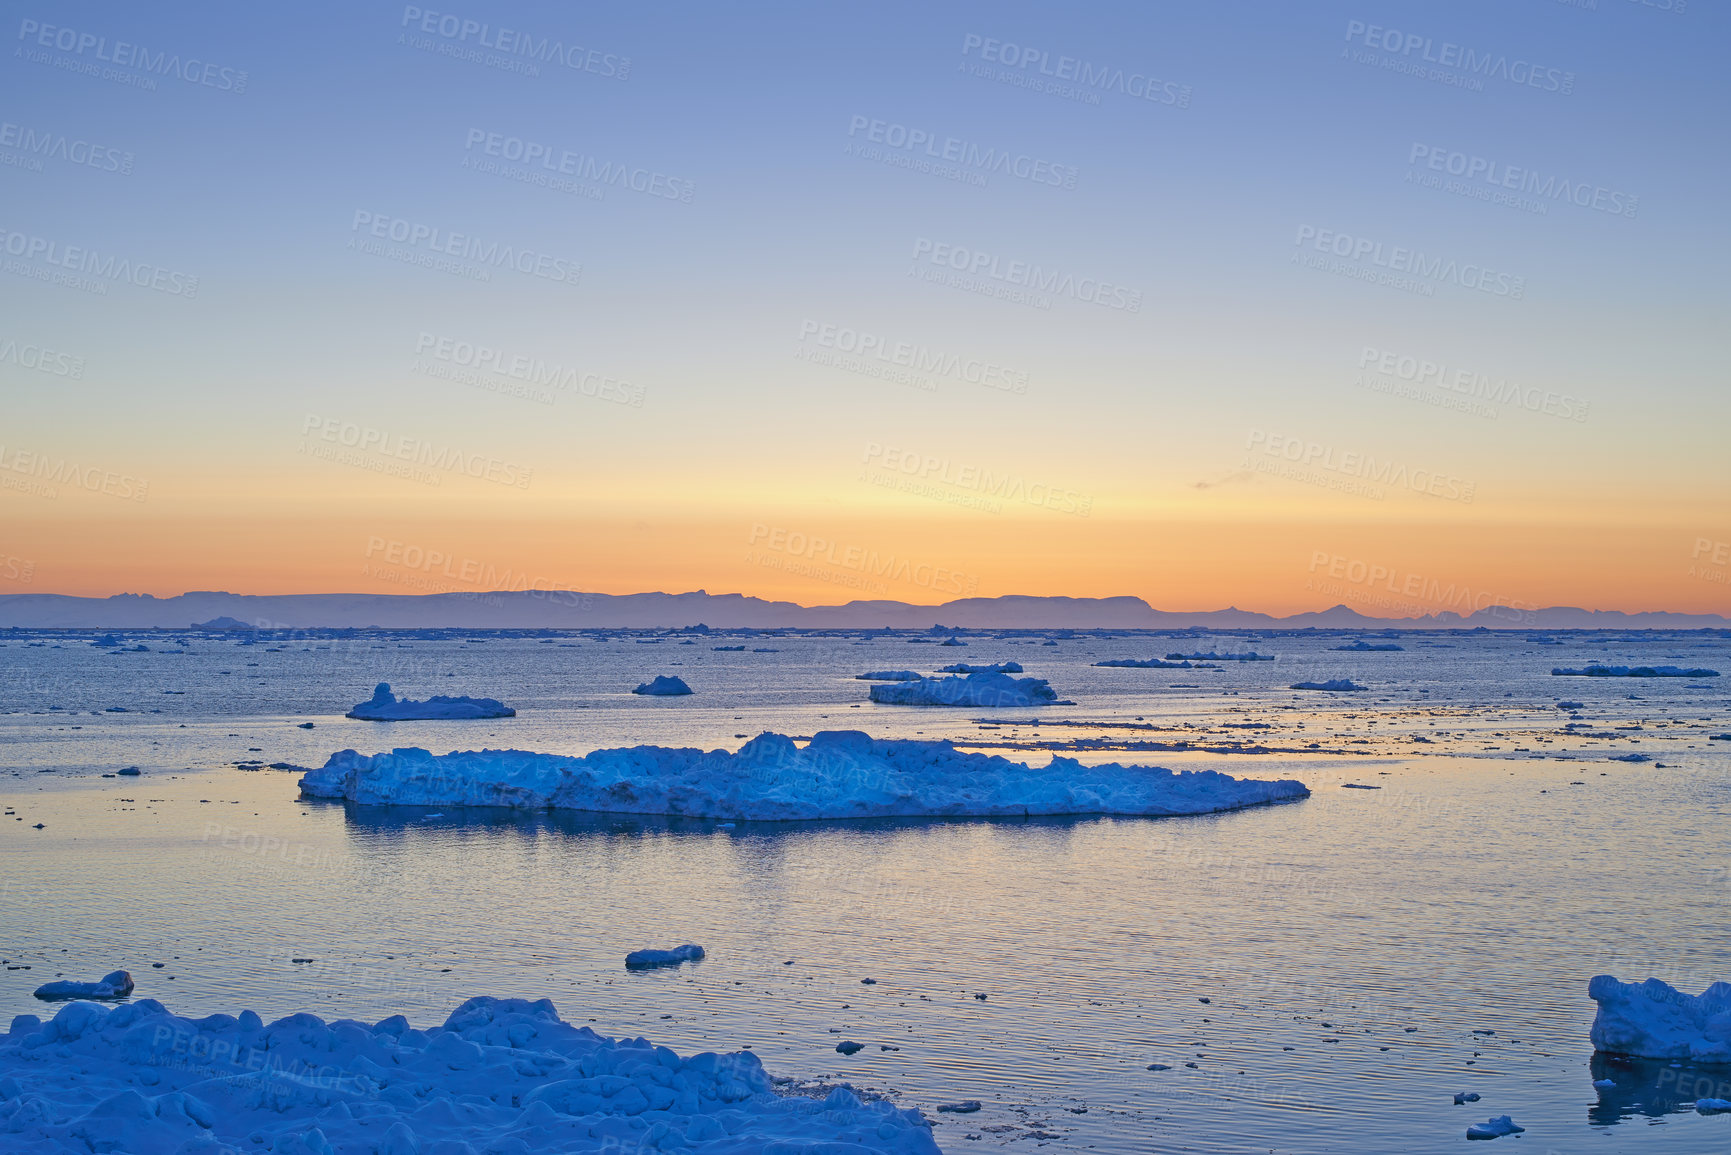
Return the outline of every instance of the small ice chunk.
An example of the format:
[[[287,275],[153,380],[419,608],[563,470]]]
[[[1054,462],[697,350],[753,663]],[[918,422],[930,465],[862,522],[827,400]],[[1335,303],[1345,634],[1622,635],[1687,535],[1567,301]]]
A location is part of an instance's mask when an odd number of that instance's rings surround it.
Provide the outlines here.
[[[656,949],[644,949],[628,953],[625,961],[628,969],[647,969],[677,965],[686,961],[696,961],[705,957],[705,951],[701,946],[694,944],[686,944],[670,950]]]
[[[845,1055],[851,1055],[863,1049],[865,1045],[849,1040],[844,1040],[836,1045],[835,1050]]]
[[[1695,1105],[1697,1112],[1703,1114],[1731,1112],[1731,1100],[1712,1098],[1703,1098],[1696,1100]]]
[[[1477,1093],[1461,1092],[1463,1093],[1456,1093],[1453,1098],[1455,1105],[1461,1105],[1466,1103],[1479,1101],[1481,1096]]]
[[[1467,1139],[1491,1139],[1524,1132],[1525,1128],[1516,1125],[1508,1115],[1490,1118],[1486,1123],[1469,1125],[1466,1132]]]
[[[1602,1090],[1615,1088],[1616,1084],[1612,1079],[1600,1079],[1593,1082],[1594,1087]]]
[[[126,970],[117,970],[94,982],[80,982],[68,980],[55,981],[39,987],[33,992],[36,998],[46,1001],[79,999],[110,1000],[122,999],[131,995],[134,989],[134,981]]]
[[[936,1107],[937,1111],[943,1113],[960,1113],[964,1114],[977,1112],[982,1109],[982,1103],[977,1100],[964,1100],[953,1103],[941,1104]]]

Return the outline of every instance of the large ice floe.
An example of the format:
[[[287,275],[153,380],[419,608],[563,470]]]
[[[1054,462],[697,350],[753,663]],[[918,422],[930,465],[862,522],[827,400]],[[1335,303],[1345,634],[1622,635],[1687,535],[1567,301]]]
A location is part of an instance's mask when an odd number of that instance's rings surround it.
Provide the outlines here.
[[[389,684],[381,682],[376,686],[372,699],[357,705],[345,715],[350,718],[377,721],[425,720],[466,720],[514,717],[516,712],[495,699],[485,698],[434,696],[423,701],[397,699]]]
[[[735,752],[649,746],[598,751],[581,757],[502,750],[455,752],[440,757],[414,747],[368,756],[345,749],[299,780],[303,795],[367,804],[463,805],[687,816],[739,820],[806,820],[897,816],[948,817],[1063,815],[1169,816],[1211,813],[1308,797],[1309,790],[1299,781],[1240,779],[1211,770],[1174,772],[1163,768],[1114,764],[1088,766],[1061,756],[1038,768],[993,755],[957,751],[949,741],[875,739],[860,731],[822,731],[801,748],[786,736],[765,732]]]
[[[1116,659],[1094,662],[1095,667],[1114,668],[1160,669],[1218,669],[1218,666],[1205,663],[1198,664],[1189,660],[1137,659]]]
[[[1590,1036],[1596,1051],[1654,1059],[1684,1059],[1698,1062],[1731,1064],[1731,983],[1716,982],[1698,996],[1688,995],[1655,978],[1639,983],[1624,983],[1609,975],[1598,975],[1589,980],[1588,994],[1599,1005]]]
[[[46,1001],[81,999],[94,1000],[119,1000],[130,996],[135,988],[134,981],[128,971],[117,970],[94,982],[83,982],[71,980],[59,980],[42,985],[34,991],[34,997]]]
[[[375,1024],[295,1014],[267,1025],[252,1011],[188,1020],[147,999],[110,1009],[88,1001],[69,1004],[48,1022],[20,1015],[0,1039],[0,1147],[10,1155],[213,1155],[241,1150],[290,1155],[455,1155],[677,1150],[706,1155],[782,1150],[834,1155],[937,1153],[930,1125],[917,1111],[862,1100],[843,1086],[823,1098],[780,1095],[753,1053],[679,1055],[642,1039],[612,1039],[562,1021],[551,1002],[481,997],[462,1003],[440,1027],[416,1030],[400,1015]]]
[[[908,670],[887,670],[862,673],[855,676],[856,680],[891,681],[921,681],[922,675],[914,671]]]
[[[1582,668],[1568,668],[1558,667],[1551,670],[1552,676],[1605,677],[1651,678],[1673,677],[1680,678],[1704,678],[1721,676],[1719,671],[1706,668],[1683,668],[1669,665],[1651,666],[1633,666],[1592,664]]]
[[[689,686],[680,678],[676,676],[657,675],[651,682],[639,684],[631,693],[646,696],[681,696],[693,694]]]
[[[1013,678],[1004,673],[971,673],[964,675],[876,685],[870,687],[870,700],[882,704],[929,706],[1009,707],[1054,704],[1058,697],[1044,678]]]

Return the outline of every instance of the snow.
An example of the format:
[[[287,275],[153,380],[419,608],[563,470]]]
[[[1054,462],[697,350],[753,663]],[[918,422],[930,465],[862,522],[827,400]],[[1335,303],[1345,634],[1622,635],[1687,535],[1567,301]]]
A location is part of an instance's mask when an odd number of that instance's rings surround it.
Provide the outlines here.
[[[860,731],[821,731],[802,748],[782,734],[762,733],[735,753],[649,746],[598,751],[582,757],[503,750],[455,752],[439,757],[414,747],[368,756],[344,750],[299,781],[303,795],[366,804],[466,805],[688,816],[748,820],[790,820],[898,816],[951,817],[1105,814],[1155,816],[1212,813],[1309,797],[1300,781],[1240,779],[1211,770],[1175,772],[1154,766],[1088,765],[1061,756],[1038,768],[993,755],[960,752],[948,741],[874,739]]]
[[[376,685],[372,699],[356,706],[345,715],[353,719],[379,721],[424,720],[466,720],[514,717],[516,712],[495,699],[436,695],[424,701],[397,699],[387,682]]]
[[[1216,669],[1220,667],[1207,664],[1195,664],[1188,660],[1175,661],[1158,659],[1119,659],[1099,661],[1093,664],[1097,667],[1118,668],[1185,669]]]
[[[996,707],[1037,706],[1056,702],[1057,696],[1045,679],[1029,678],[1016,679],[1005,674],[976,673],[942,678],[923,678],[916,682],[876,685],[870,688],[870,700],[877,703],[902,705]]]
[[[921,681],[922,675],[914,671],[908,670],[891,670],[862,673],[856,676],[856,680],[891,681]]]
[[[1516,1125],[1508,1115],[1490,1118],[1486,1123],[1469,1125],[1465,1134],[1468,1139],[1491,1139],[1524,1132],[1525,1128]]]
[[[49,1023],[20,1015],[0,1039],[0,1143],[9,1155],[90,1155],[90,1151],[146,1155],[207,1155],[243,1150],[293,1155],[471,1155],[475,1152],[690,1150],[695,1155],[774,1150],[856,1155],[867,1152],[936,1155],[930,1125],[915,1111],[862,1100],[844,1086],[823,1099],[777,1095],[756,1055],[703,1053],[685,1057],[641,1039],[612,1039],[562,1021],[551,1002],[480,997],[462,1003],[441,1026],[416,1030],[399,1014],[373,1025],[296,1013],[267,1026],[253,1011],[188,1020],[147,999],[112,1009],[88,1002],[69,1003]]]
[[[1717,982],[1698,996],[1690,996],[1655,978],[1638,984],[1620,982],[1611,975],[1597,975],[1589,981],[1588,994],[1599,1005],[1590,1036],[1596,1051],[1656,1059],[1683,1059],[1716,1063],[1731,1062],[1731,983]]]
[[[938,673],[955,674],[998,673],[1008,674],[1025,672],[1023,666],[1014,660],[995,664],[981,664],[957,663],[939,668]]]
[[[676,696],[689,695],[693,693],[689,686],[678,676],[657,675],[652,682],[640,684],[630,692],[634,694],[649,696]]]
[[[120,970],[109,973],[96,982],[83,982],[64,980],[47,983],[35,990],[34,997],[46,1001],[81,999],[122,999],[128,997],[134,989],[134,982],[128,971]]]
[[[678,965],[683,962],[700,960],[705,957],[705,951],[701,946],[694,944],[686,944],[670,950],[656,949],[644,949],[632,952],[626,956],[625,963],[628,969],[647,969]]]
[[[1705,668],[1683,668],[1669,665],[1653,666],[1632,666],[1591,664],[1583,668],[1553,668],[1550,673],[1554,676],[1651,678],[1663,677],[1703,678],[1720,676],[1719,671]]]
[[[1297,690],[1316,690],[1334,692],[1363,691],[1366,687],[1355,684],[1349,679],[1332,679],[1321,682],[1302,682],[1294,684],[1289,688]]]

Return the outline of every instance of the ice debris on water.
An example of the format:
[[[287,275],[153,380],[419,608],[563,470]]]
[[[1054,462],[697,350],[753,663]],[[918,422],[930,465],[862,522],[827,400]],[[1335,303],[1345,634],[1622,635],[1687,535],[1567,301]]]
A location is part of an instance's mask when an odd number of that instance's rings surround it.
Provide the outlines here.
[[[1470,1139],[1491,1139],[1524,1132],[1525,1128],[1515,1124],[1510,1116],[1504,1115],[1489,1119],[1486,1123],[1469,1125],[1465,1135]]]
[[[428,720],[469,720],[514,717],[516,712],[495,699],[437,695],[423,701],[396,698],[388,683],[381,682],[376,686],[372,698],[355,706],[345,716],[353,719],[377,721]]]
[[[688,961],[696,961],[705,957],[705,951],[701,946],[694,944],[686,944],[669,950],[665,949],[643,949],[629,953],[626,957],[625,963],[628,969],[649,969],[676,965]]]
[[[44,1001],[70,1000],[74,999],[107,1000],[123,999],[131,995],[134,989],[134,982],[128,971],[117,970],[94,982],[83,982],[64,980],[47,983],[34,990],[34,997]]]

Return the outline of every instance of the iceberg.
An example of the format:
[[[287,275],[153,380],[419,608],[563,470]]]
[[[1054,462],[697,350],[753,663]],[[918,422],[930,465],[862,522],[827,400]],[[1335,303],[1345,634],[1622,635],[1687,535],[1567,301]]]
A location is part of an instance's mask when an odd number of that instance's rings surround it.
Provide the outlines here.
[[[890,681],[920,681],[923,676],[913,670],[891,670],[862,673],[855,676],[857,680]]]
[[[55,981],[38,987],[34,992],[34,997],[43,1001],[76,1000],[115,1000],[127,998],[134,991],[134,982],[128,971],[118,969],[95,982],[80,982],[68,980]]]
[[[436,756],[423,749],[405,748],[369,756],[343,750],[299,780],[302,795],[372,805],[483,806],[685,816],[737,820],[803,820],[884,817],[1020,817],[1058,815],[1174,816],[1213,813],[1309,797],[1300,781],[1240,779],[1211,770],[1174,772],[1160,767],[1111,764],[1088,766],[1060,756],[1039,768],[993,755],[957,751],[949,741],[875,739],[860,731],[821,731],[802,748],[782,734],[762,733],[735,753],[650,746],[602,750],[580,757],[507,750],[466,751]]]
[[[870,700],[882,704],[929,706],[1009,707],[1046,705],[1057,702],[1057,696],[1045,679],[1029,678],[1016,679],[1001,673],[974,673],[965,675],[940,678],[923,678],[917,681],[877,685],[870,687]]]
[[[645,949],[632,952],[626,956],[625,964],[628,969],[650,969],[677,965],[684,962],[701,960],[705,955],[704,948],[695,944],[686,944],[670,950],[658,949]]]
[[[938,1155],[930,1124],[917,1111],[863,1100],[844,1086],[821,1098],[778,1094],[760,1059],[749,1051],[683,1055],[642,1038],[610,1038],[563,1021],[551,1001],[478,997],[462,1003],[441,1025],[415,1030],[401,1014],[373,1023],[298,1013],[267,1024],[250,1010],[195,1019],[176,1016],[154,999],[117,1007],[72,1002],[47,1022],[19,1015],[0,1039],[0,1130],[6,1151],[42,1155],[106,1152],[158,1155],[253,1151],[286,1154],[687,1150],[695,1154],[749,1151],[855,1152],[864,1155]]]
[[[1333,692],[1363,691],[1368,688],[1356,684],[1349,679],[1332,679],[1327,681],[1317,682],[1302,682],[1293,684],[1290,688],[1297,690],[1315,690]]]
[[[1183,669],[1218,669],[1218,666],[1206,664],[1195,664],[1188,660],[1177,661],[1157,659],[1119,659],[1100,661],[1093,664],[1097,667],[1120,668]]]
[[[378,683],[371,699],[355,706],[345,716],[353,719],[379,721],[424,720],[466,720],[514,717],[516,712],[495,699],[436,695],[424,701],[395,698],[388,683]]]
[[[1272,661],[1276,659],[1271,655],[1261,655],[1253,651],[1242,653],[1195,652],[1187,654],[1179,653],[1170,653],[1165,656],[1167,660],[1219,661]]]
[[[996,673],[1023,673],[1024,669],[1020,663],[1012,661],[993,664],[981,664],[957,663],[939,668],[938,673],[957,674]]]
[[[1683,668],[1669,665],[1653,666],[1633,666],[1592,664],[1582,668],[1553,668],[1550,673],[1554,676],[1653,678],[1667,677],[1688,678],[1720,677],[1720,671],[1704,668]]]
[[[1389,643],[1372,644],[1361,639],[1348,644],[1331,648],[1338,652],[1392,652],[1401,651],[1405,648],[1399,644]]]
[[[651,682],[640,684],[630,692],[634,694],[648,696],[676,696],[689,695],[693,693],[689,686],[678,676],[657,675]]]
[[[1731,983],[1716,982],[1698,996],[1690,996],[1655,978],[1641,983],[1623,983],[1610,975],[1597,975],[1589,980],[1588,995],[1599,1005],[1590,1033],[1592,1045],[1600,1052],[1656,1059],[1684,1059],[1707,1063],[1731,1063]]]

